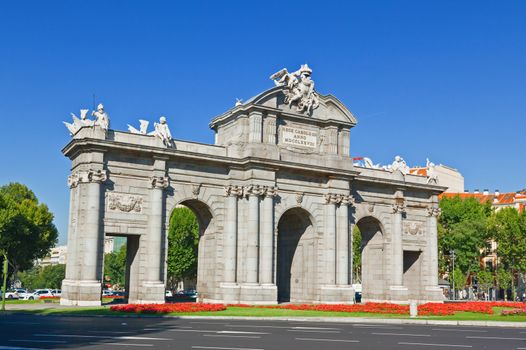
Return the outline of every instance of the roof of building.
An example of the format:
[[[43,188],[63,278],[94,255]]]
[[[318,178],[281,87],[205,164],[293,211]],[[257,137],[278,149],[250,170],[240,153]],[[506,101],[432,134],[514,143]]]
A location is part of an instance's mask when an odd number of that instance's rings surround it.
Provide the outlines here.
[[[488,192],[480,193],[472,193],[468,192],[460,193],[442,193],[439,198],[445,197],[450,198],[458,196],[462,199],[471,198],[477,199],[480,203],[484,203],[489,201],[492,205],[497,206],[504,206],[511,205],[515,204],[519,202],[525,202],[523,203],[519,203],[519,209],[521,210],[525,207],[526,201],[526,191],[520,191],[521,192],[498,193],[500,192],[492,193],[486,193]]]

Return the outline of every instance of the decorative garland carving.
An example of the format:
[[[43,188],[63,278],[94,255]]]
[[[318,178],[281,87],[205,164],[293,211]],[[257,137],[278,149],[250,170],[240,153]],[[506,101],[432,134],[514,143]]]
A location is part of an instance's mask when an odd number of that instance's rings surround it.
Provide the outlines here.
[[[111,210],[119,210],[123,212],[129,212],[133,211],[138,213],[142,211],[143,198],[140,196],[112,193],[108,193],[108,208]]]

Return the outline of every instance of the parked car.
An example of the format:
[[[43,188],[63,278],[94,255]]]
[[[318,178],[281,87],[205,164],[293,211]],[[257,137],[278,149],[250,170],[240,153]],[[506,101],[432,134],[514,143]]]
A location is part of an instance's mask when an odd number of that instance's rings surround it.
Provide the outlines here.
[[[39,299],[44,297],[53,297],[54,295],[51,289],[37,289],[34,293],[37,297],[34,299]]]
[[[7,290],[6,293],[5,298],[8,299],[19,299],[19,295],[17,294],[15,290]],[[2,292],[0,289],[0,297],[2,297]]]
[[[51,290],[51,291],[53,295],[53,296],[57,297],[61,297],[61,290],[59,289],[55,289]]]
[[[34,300],[39,299],[39,295],[34,292],[27,292],[27,291],[24,293],[19,293],[19,299],[24,300]]]
[[[102,296],[105,297],[109,297],[115,295],[113,291],[108,289],[104,289],[102,292]]]
[[[173,295],[172,291],[168,290],[166,290],[165,293],[165,297],[173,297]]]

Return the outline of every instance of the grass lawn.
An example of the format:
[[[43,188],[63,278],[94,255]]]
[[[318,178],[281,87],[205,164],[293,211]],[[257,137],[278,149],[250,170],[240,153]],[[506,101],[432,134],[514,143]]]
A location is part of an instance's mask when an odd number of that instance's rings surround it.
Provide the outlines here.
[[[402,319],[408,319],[409,315],[392,315],[386,314],[360,313],[329,312],[319,311],[256,308],[228,307],[227,310],[214,312],[174,313],[166,314],[172,316],[237,316],[260,317],[354,317]],[[503,308],[494,308],[495,314],[492,315],[477,313],[460,312],[454,315],[446,316],[422,316],[416,318],[418,319],[427,320],[486,321],[526,322],[526,316],[501,316],[500,313]],[[37,310],[25,310],[21,312],[29,312],[42,315],[66,315],[79,316],[84,315],[88,316],[96,315],[115,316],[126,315],[130,316],[135,314],[120,312],[113,312],[106,306],[100,307],[70,308],[52,308]],[[141,314],[141,317],[157,317],[162,315],[150,314]]]

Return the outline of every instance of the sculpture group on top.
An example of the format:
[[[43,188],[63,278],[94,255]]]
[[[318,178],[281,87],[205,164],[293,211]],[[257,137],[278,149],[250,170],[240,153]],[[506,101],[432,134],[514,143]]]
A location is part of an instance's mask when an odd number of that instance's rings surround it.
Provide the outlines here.
[[[290,108],[294,103],[298,112],[309,114],[320,105],[317,93],[314,90],[314,82],[311,78],[312,71],[307,64],[303,64],[298,71],[290,73],[284,68],[272,75],[270,78],[278,86],[285,86],[285,101]]]
[[[110,123],[108,114],[104,111],[104,107],[101,102],[97,107],[97,111],[92,111],[91,115],[95,117],[95,120],[87,118],[89,109],[80,109],[80,118],[73,113],[71,115],[73,119],[73,123],[63,122],[73,136],[81,127],[88,126],[86,127],[100,126],[103,130],[107,131],[109,128],[109,123]]]
[[[89,119],[88,116],[89,109],[80,109],[80,118],[73,113],[71,115],[73,119],[73,123],[63,122],[70,132],[71,135],[75,135],[82,127],[93,127],[98,126],[107,132],[108,131],[110,122],[108,114],[104,111],[104,107],[101,102],[98,106],[96,111],[92,111],[91,115],[96,119]],[[139,120],[140,124],[139,130],[128,124],[128,129],[131,133],[156,136],[161,140],[166,147],[173,147],[174,145],[173,139],[165,117],[161,115],[159,123],[154,123],[154,130],[148,133],[147,128],[148,130],[149,121],[143,120]]]
[[[398,171],[405,175],[410,174],[410,168],[405,161],[401,156],[397,155],[392,163],[388,165],[374,164],[370,157],[363,157],[353,158],[354,164],[355,166],[373,169],[377,169],[391,172]],[[438,184],[438,175],[435,170],[436,165],[428,159],[426,159],[426,171],[427,183],[431,183]]]

